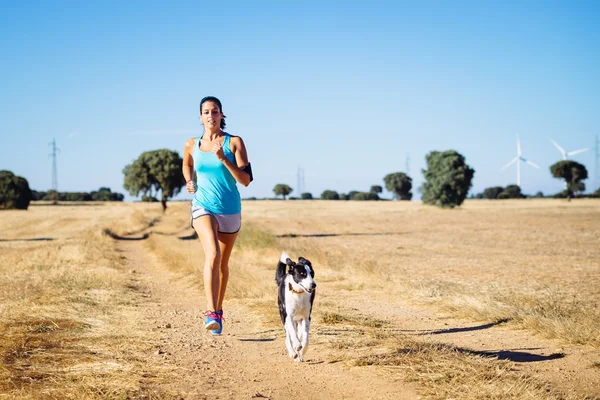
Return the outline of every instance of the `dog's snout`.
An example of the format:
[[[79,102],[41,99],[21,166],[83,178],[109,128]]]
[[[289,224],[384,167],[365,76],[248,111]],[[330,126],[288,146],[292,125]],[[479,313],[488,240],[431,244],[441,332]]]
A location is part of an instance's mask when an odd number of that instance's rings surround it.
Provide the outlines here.
[[[314,289],[317,287],[316,283],[313,282],[311,285],[311,288]]]

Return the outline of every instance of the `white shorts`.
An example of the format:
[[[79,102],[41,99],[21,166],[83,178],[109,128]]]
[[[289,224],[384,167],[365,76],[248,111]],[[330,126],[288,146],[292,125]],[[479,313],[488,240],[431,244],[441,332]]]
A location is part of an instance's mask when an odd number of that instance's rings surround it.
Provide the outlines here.
[[[193,220],[202,216],[207,215],[214,217],[217,222],[218,226],[218,232],[220,233],[231,234],[236,233],[240,230],[241,226],[241,213],[233,214],[216,214],[209,211],[200,206],[196,206],[192,205],[191,208],[190,226],[193,227]]]

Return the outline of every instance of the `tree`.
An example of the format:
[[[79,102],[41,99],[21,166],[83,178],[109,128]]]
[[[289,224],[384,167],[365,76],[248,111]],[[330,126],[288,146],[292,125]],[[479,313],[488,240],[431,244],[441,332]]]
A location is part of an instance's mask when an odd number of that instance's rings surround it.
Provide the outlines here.
[[[293,191],[293,190],[289,185],[285,184],[276,184],[273,190],[276,196],[281,195],[282,195],[284,200],[285,200],[287,195]]]
[[[509,185],[500,193],[497,196],[498,199],[519,199],[524,198],[524,196],[521,191],[520,187],[517,185]]]
[[[185,180],[182,173],[182,167],[183,161],[177,152],[166,149],[161,149],[142,153],[133,163],[128,165],[123,169],[124,177],[124,182],[123,187],[133,196],[137,196],[141,193],[146,196],[151,195],[155,198],[158,191],[162,192],[161,202],[164,212],[167,207],[167,200],[180,192],[181,188],[185,186]]]
[[[556,163],[549,167],[554,178],[561,178],[565,180],[566,186],[567,197],[569,201],[573,196],[574,192],[585,190],[585,185],[580,181],[582,181],[588,178],[588,172],[584,165],[583,165],[571,160],[564,160]]]
[[[374,185],[372,186],[371,187],[370,192],[380,194],[378,193],[382,193],[383,190],[381,186],[379,185]]]
[[[27,210],[32,198],[32,194],[28,182],[25,178],[14,175],[11,171],[3,170],[0,173],[0,208],[9,209],[22,209]]]
[[[301,199],[305,200],[309,200],[313,199],[313,198],[312,194],[308,192],[305,192],[301,194]]]
[[[412,196],[411,190],[412,188],[412,179],[403,172],[398,172],[394,173],[390,173],[383,178],[387,190],[393,193],[395,198],[399,200],[411,200]]]
[[[495,186],[497,187],[491,187],[484,189],[482,196],[485,199],[497,199],[499,194],[504,190],[504,188],[500,186]]]
[[[339,194],[335,191],[329,190],[324,190],[321,195],[321,199],[326,200],[339,200],[340,198]]]
[[[422,194],[422,201],[426,204],[430,204],[439,206],[452,208],[461,204],[465,199],[472,184],[472,180],[475,172],[470,166],[466,164],[464,156],[453,150],[443,151],[445,152],[432,151],[426,156],[427,170],[422,170],[425,180],[421,188]]]

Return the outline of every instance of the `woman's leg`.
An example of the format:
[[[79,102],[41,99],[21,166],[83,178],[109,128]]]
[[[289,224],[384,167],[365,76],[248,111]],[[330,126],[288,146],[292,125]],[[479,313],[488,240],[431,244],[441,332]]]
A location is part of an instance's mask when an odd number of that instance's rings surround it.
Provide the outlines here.
[[[220,267],[220,284],[217,303],[216,304],[216,310],[222,310],[223,301],[228,281],[229,273],[229,268],[228,264],[229,260],[235,241],[237,237],[238,232],[231,234],[218,233],[218,238],[220,249],[221,258]]]
[[[194,219],[193,226],[197,233],[201,241],[205,257],[204,269],[203,273],[204,277],[204,283],[207,302],[207,309],[210,311],[218,311],[217,305],[220,291],[220,275],[219,270],[221,263],[221,250],[219,245],[218,230],[218,225],[216,219],[208,214]]]

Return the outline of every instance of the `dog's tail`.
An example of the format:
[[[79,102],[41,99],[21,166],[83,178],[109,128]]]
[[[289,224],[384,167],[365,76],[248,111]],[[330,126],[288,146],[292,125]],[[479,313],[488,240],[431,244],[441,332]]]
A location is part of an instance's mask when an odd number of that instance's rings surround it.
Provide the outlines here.
[[[287,273],[287,266],[292,264],[293,263],[288,255],[285,251],[283,251],[278,262],[276,272],[276,276],[275,278],[278,286],[285,277]]]

